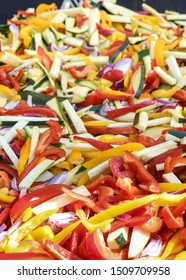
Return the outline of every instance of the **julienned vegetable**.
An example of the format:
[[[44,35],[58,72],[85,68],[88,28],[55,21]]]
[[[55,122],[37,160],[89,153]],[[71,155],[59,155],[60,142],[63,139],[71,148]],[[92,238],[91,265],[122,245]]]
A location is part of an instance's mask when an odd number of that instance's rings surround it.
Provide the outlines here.
[[[58,259],[62,260],[151,259],[186,259],[186,229],[185,225],[186,195],[186,87],[185,24],[179,20],[180,14],[167,11],[162,15],[146,4],[142,4],[143,12],[135,12],[117,5],[114,1],[90,1],[84,0],[79,8],[59,10],[56,5],[41,4],[36,8],[29,8],[25,11],[18,11],[13,18],[7,21],[6,30],[0,27],[0,198],[0,259]]]

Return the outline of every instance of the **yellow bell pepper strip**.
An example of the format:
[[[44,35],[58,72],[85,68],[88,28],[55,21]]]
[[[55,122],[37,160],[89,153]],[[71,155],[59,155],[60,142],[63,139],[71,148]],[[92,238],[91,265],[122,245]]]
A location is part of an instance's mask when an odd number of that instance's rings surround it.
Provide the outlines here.
[[[182,240],[182,237],[185,231],[185,228],[184,228],[182,229],[181,229],[173,235],[167,244],[163,253],[160,258],[162,259],[166,259],[172,254],[180,253],[183,249],[184,249],[185,245]]]
[[[33,238],[35,240],[41,243],[45,241],[47,239],[52,239],[54,237],[54,233],[50,226],[49,225],[46,225],[39,227],[32,231],[30,234]]]
[[[101,19],[101,23],[103,27],[104,28],[108,29],[112,28],[112,22],[107,12],[103,10],[100,10]]]
[[[20,175],[24,169],[26,165],[29,158],[30,153],[31,139],[32,138],[28,137],[25,142],[21,149],[20,154],[20,156],[18,162],[18,175]]]
[[[12,251],[12,247],[14,247],[23,239],[33,230],[36,228],[43,222],[47,219],[53,214],[57,212],[59,210],[53,209],[55,210],[49,210],[41,213],[33,217],[24,223],[19,226],[18,229],[11,233],[8,237],[7,243],[5,248],[5,252],[9,252]]]
[[[176,255],[173,259],[174,260],[186,260],[186,251],[185,250],[181,252]]]
[[[79,54],[80,50],[80,47],[77,47],[70,49],[63,52],[63,55],[72,55]]]
[[[165,39],[161,38],[157,39],[157,40],[154,47],[154,56],[158,66],[163,67],[165,66],[165,62],[163,52],[166,42]]]
[[[23,211],[22,216],[22,221],[25,222],[31,218],[33,213],[32,214],[32,210],[31,206],[29,207],[28,207]]]
[[[59,244],[65,237],[66,239],[66,235],[67,237],[69,233],[70,234],[81,222],[82,221],[76,221],[76,222],[71,224],[63,229],[57,234],[56,234],[52,240],[54,242]],[[0,244],[1,246],[1,242]]]
[[[33,26],[29,25],[27,26],[21,26],[20,31],[20,40],[22,40],[24,45],[24,47],[28,49],[30,45],[32,40],[32,35],[31,37],[33,30]]]
[[[1,191],[0,194],[0,201],[2,201],[2,202],[10,204],[11,203],[15,200],[16,197],[15,196],[11,196],[6,194],[3,194]]]
[[[84,211],[83,210],[79,210],[77,211],[76,212],[77,216],[79,217],[82,223],[86,228],[89,232],[92,232],[98,228],[98,227],[102,229],[100,230],[104,230],[104,228],[108,226],[108,225],[112,223],[113,219],[108,219],[102,222],[98,223],[93,223],[89,222],[89,219],[87,219]]]
[[[4,85],[0,84],[0,96],[4,97],[8,99],[14,98],[18,93],[17,91],[8,87]]]
[[[159,183],[160,191],[163,192],[169,192],[167,193],[172,192],[186,189],[186,183],[172,183],[162,182],[164,183]]]
[[[157,200],[159,196],[160,195],[154,194],[139,198],[131,201],[127,201],[118,205],[116,205],[100,212],[87,220],[88,223],[96,224],[101,223],[107,220],[112,219],[117,216],[142,206],[150,203]],[[54,242],[59,243],[72,231],[79,225],[81,221],[78,221],[68,226],[57,234],[53,239]]]
[[[63,28],[66,26],[62,23],[58,23],[52,22],[46,19],[37,17],[28,17],[26,21],[27,24],[32,26],[38,30],[39,32],[43,32],[44,30],[50,26],[52,26],[57,29],[59,28]]]
[[[57,5],[54,3],[48,4],[43,3],[39,4],[36,8],[36,15],[46,12],[57,9]]]
[[[142,144],[138,143],[128,143],[117,147],[104,151],[99,154],[97,158],[93,158],[93,159],[86,162],[82,165],[85,169],[91,168],[97,165],[102,162],[107,160],[113,157],[114,156],[119,156],[123,154],[126,150],[129,151],[137,151],[141,150],[145,148]]]
[[[176,93],[179,88],[178,86],[175,86],[171,88],[172,89],[166,90],[162,89],[156,90],[151,93],[151,97],[154,98],[168,98],[172,96]]]
[[[158,198],[156,202],[158,206],[164,206],[168,204],[170,206],[177,206],[180,202],[180,201],[186,197],[186,193],[180,194],[169,194],[165,192],[163,193],[161,193]]]

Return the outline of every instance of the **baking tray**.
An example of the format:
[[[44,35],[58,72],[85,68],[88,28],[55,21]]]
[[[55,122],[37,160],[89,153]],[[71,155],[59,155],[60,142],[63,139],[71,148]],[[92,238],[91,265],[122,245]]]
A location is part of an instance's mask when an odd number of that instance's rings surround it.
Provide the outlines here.
[[[165,11],[166,9],[168,10],[172,10],[184,13],[186,13],[186,0],[176,0],[178,1],[172,0],[148,0],[144,1],[138,0],[118,0],[117,3],[121,5],[129,8],[135,10],[141,10],[141,4],[144,2],[150,5],[154,8],[161,12]],[[33,0],[21,1],[17,0],[11,1],[11,6],[8,0],[0,0],[0,24],[2,24],[6,23],[6,20],[12,17],[13,14],[17,12],[17,10],[21,9],[23,10],[29,7],[36,7],[38,4],[43,3],[50,3],[54,2],[60,7],[62,0],[55,0],[57,1],[47,0],[42,1],[40,0]]]

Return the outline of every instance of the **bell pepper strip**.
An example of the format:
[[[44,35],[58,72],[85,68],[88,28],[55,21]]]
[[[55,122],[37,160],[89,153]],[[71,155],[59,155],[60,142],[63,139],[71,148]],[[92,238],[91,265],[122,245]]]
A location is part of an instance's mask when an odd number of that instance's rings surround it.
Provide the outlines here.
[[[109,175],[104,175],[106,176],[101,175],[101,176],[92,182],[88,185],[85,187],[91,192],[92,192],[96,190],[101,186],[104,186],[105,185],[109,187],[114,188],[116,183],[116,179]]]
[[[18,162],[18,175],[20,175],[24,169],[26,165],[29,158],[30,150],[31,140],[32,139],[28,137],[21,149],[20,154],[20,156]]]
[[[122,80],[124,75],[123,73],[124,72],[118,69],[112,69],[110,70],[103,75],[103,78],[108,80],[112,82],[116,82]]]
[[[147,221],[143,223],[140,227],[147,232],[152,233],[156,233],[161,229],[163,222],[163,220],[159,217],[154,216],[152,217]]]
[[[12,167],[2,162],[0,162],[0,170],[2,170],[6,172],[8,174],[13,177],[17,177],[18,176],[17,171],[18,170],[16,170]]]
[[[13,88],[19,92],[21,90],[21,86],[19,82],[17,81],[16,77],[14,77],[10,75],[7,76],[7,77],[11,84],[12,84]]]
[[[109,144],[92,138],[90,138],[78,136],[75,135],[73,139],[76,140],[84,141],[88,143],[98,149],[102,151],[107,150],[113,148],[112,145]]]
[[[105,28],[99,23],[96,24],[96,25],[99,32],[99,34],[100,34],[106,37],[112,35],[113,31],[113,30],[106,28]]]
[[[11,186],[11,182],[8,174],[4,171],[0,171],[0,179],[3,181],[1,187],[5,187],[9,189],[10,191]]]
[[[76,22],[76,26],[79,28],[81,28],[84,23],[84,22],[88,20],[88,18],[80,14],[76,14],[75,16]]]
[[[122,42],[119,46],[118,48],[118,44],[115,43],[118,42],[116,41],[110,48],[106,54],[107,55],[108,55],[110,59],[109,60],[110,63],[113,63],[119,54],[125,50],[128,46],[130,43],[131,42],[127,39],[124,41],[118,41],[119,42]],[[114,48],[115,50],[113,53]],[[117,49],[116,46],[116,45],[117,45]],[[109,56],[108,54],[109,51]],[[111,54],[112,52],[112,56]]]
[[[57,148],[52,148],[44,151],[39,155],[34,158],[26,167],[20,175],[18,179],[18,184],[22,181],[25,176],[32,170],[39,161],[40,160],[44,157],[55,158],[63,158],[65,155],[65,151],[63,149]]]
[[[171,159],[169,163],[169,169],[167,173],[172,172],[174,169],[176,164],[180,163],[181,164],[186,164],[186,158],[184,158],[180,156],[172,158]]]
[[[168,228],[171,229],[183,228],[184,227],[184,223],[183,218],[182,216],[175,217],[171,211],[169,206],[167,205],[165,206],[164,206],[161,212],[163,218]]]
[[[10,207],[6,207],[0,214],[0,226],[4,223],[5,223],[8,218],[10,211],[11,208]]]
[[[82,166],[87,169],[87,168],[91,168],[99,164],[100,163],[109,159],[112,158],[113,155],[118,156],[125,152],[126,151],[135,151],[143,149],[144,147],[143,145],[136,143],[128,143],[130,144],[125,144],[118,147],[113,148],[105,151],[103,151],[99,154],[97,158],[94,158],[84,163]]]
[[[89,222],[89,221],[86,217],[85,212],[83,210],[80,210],[76,211],[77,216],[80,218],[81,222],[89,232],[93,232],[94,231],[98,228],[102,229],[103,230],[106,226],[110,225],[113,220],[114,219],[108,219],[102,222],[98,223],[93,223]]]
[[[173,94],[173,97],[181,101],[182,102],[186,102],[186,91],[184,90],[177,90],[176,93]]]
[[[114,100],[126,100],[129,95],[130,94],[128,94],[124,92],[113,90],[110,89],[105,87],[100,87],[102,88],[97,88],[96,90],[100,98],[104,99],[105,101],[105,99]]]
[[[33,217],[24,223],[20,225],[18,229],[17,229],[8,236],[8,241],[6,245],[5,250],[7,252],[11,252],[12,250],[12,245],[17,243],[19,242],[27,236],[30,232],[36,228],[43,222],[49,218],[52,214],[56,213],[57,210],[56,209],[54,210],[49,210],[41,213]]]
[[[163,192],[164,193],[159,194],[159,196],[157,200],[156,201],[157,205],[162,206],[168,205],[171,206],[176,206],[180,204],[178,203],[182,202],[180,201],[186,197],[186,193],[180,194],[171,194]]]
[[[43,4],[39,4],[36,8],[36,13],[37,15],[41,13],[48,12],[52,10],[56,10],[57,9],[57,5],[54,3],[49,4],[41,3]]]
[[[104,240],[103,234],[99,228],[98,228],[93,232],[91,233],[87,236],[85,238],[82,242],[82,248],[80,244],[80,247],[79,252],[80,256],[84,255],[84,259],[95,260],[95,259],[100,260],[121,260],[122,258],[122,254],[120,253],[113,253],[110,248],[106,246],[106,244]]]
[[[87,66],[79,67],[73,66],[75,67],[70,67],[68,70],[73,77],[77,79],[82,79],[86,78],[90,69],[90,67],[88,64]]]
[[[179,253],[172,259],[175,260],[186,260],[186,251],[183,251]]]
[[[5,203],[10,204],[17,198],[14,196],[12,196],[8,194],[4,194],[0,192],[0,201],[4,202]]]
[[[86,122],[85,124],[86,128],[89,133],[96,136],[97,135],[108,134],[112,134],[116,135],[119,134],[126,136],[137,133],[137,129],[136,128],[132,126],[124,127],[115,127],[99,126],[86,126]]]
[[[57,117],[56,113],[51,109],[47,108],[40,107],[36,106],[33,107],[27,106],[27,108],[15,109],[10,109],[0,108],[0,116],[13,116],[25,114],[32,114],[41,115],[49,117]]]
[[[32,252],[14,252],[10,253],[0,253],[0,260],[51,260],[54,259],[47,254],[48,253],[44,254],[46,253]]]
[[[59,184],[53,184],[55,185],[51,185],[40,188],[31,192],[27,193],[16,201],[13,205],[10,211],[10,219],[12,224],[14,223],[17,218],[21,215],[26,208],[30,207],[34,207],[50,199],[63,193],[62,188],[63,185]]]
[[[183,214],[186,209],[186,197],[184,198],[180,201],[180,202],[178,206],[177,206],[173,209],[171,210],[173,211],[171,211],[174,217],[177,217]]]
[[[49,239],[48,239],[44,242],[43,246],[46,251],[55,259],[60,260],[81,260],[81,258],[74,253],[71,252],[66,249],[58,244],[54,242]]]
[[[164,250],[162,255],[161,255],[160,259],[167,259],[171,254],[175,254],[178,253],[184,249],[185,245],[182,240],[182,237],[185,231],[185,228],[181,228],[183,229],[178,230],[171,238],[168,242]],[[180,247],[181,244],[181,249]]]
[[[37,50],[38,54],[39,55],[42,62],[45,67],[49,72],[51,68],[53,62],[51,58],[49,57],[41,46],[38,46]]]
[[[84,107],[86,107],[92,105],[97,105],[102,104],[103,100],[104,99],[100,97],[98,92],[96,91],[92,91],[94,92],[89,93],[86,97],[84,101],[78,104],[78,106],[79,108]]]
[[[186,183],[172,183],[162,182],[160,183],[159,184],[159,185],[161,193],[165,192],[170,193],[176,191],[178,191],[186,189]]]
[[[107,111],[107,115],[109,119],[114,119],[121,116],[131,112],[135,112],[137,110],[154,104],[154,101],[152,100],[147,100],[149,101],[144,101],[133,105],[129,107],[129,106],[122,108],[117,109],[109,111]]]
[[[136,179],[137,179],[139,183],[139,187],[147,191],[155,193],[159,193],[160,191],[158,183],[154,177],[149,173],[141,162],[133,156],[130,152],[126,151],[125,150],[124,157],[124,162],[128,164],[130,169],[135,172],[136,172]]]
[[[39,139],[35,150],[35,154],[36,156],[43,152],[50,144],[57,144],[62,136],[64,131],[64,127],[61,127],[59,123],[53,120],[50,120],[46,123],[51,127],[43,133]]]
[[[165,39],[161,38],[158,38],[155,44],[154,49],[154,56],[158,66],[163,67],[165,66],[165,62],[164,58],[163,51],[164,48],[166,43]]]

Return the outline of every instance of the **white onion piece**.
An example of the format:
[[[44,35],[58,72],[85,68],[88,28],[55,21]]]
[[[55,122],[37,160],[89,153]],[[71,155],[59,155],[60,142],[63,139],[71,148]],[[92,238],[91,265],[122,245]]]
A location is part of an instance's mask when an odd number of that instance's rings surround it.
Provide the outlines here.
[[[148,244],[144,250],[143,251],[140,257],[153,256],[159,256],[160,253],[162,249],[162,241],[160,236],[158,235],[156,235]]]
[[[58,232],[65,226],[78,219],[78,217],[75,212],[65,212],[61,213],[57,213],[50,216],[48,220],[48,223],[51,227],[54,232]]]
[[[47,186],[55,184],[62,184],[66,178],[67,176],[67,172],[64,172],[55,176],[49,181],[46,183],[46,187]]]

